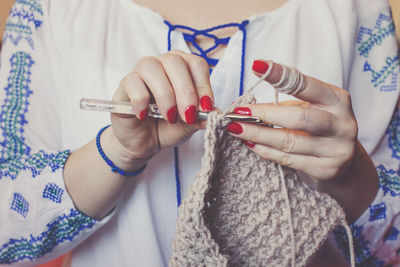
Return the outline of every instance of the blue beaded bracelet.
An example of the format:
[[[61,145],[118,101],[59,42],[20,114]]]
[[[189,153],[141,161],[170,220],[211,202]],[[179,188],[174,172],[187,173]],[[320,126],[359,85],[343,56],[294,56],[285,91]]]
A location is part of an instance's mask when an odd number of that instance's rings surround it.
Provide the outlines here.
[[[96,137],[96,145],[99,153],[104,160],[111,168],[112,172],[117,172],[121,175],[126,176],[136,176],[143,172],[145,169],[147,165],[146,163],[144,166],[137,170],[133,172],[128,172],[121,169],[114,164],[105,154],[100,144],[100,138],[101,134],[111,125],[106,125],[108,126],[103,127],[98,133]]]

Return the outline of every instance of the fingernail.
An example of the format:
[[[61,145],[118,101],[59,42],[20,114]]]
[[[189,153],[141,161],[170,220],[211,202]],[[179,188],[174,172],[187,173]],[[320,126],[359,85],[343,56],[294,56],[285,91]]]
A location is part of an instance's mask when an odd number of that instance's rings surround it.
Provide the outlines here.
[[[200,103],[201,107],[203,111],[209,111],[213,110],[213,103],[212,99],[208,96],[203,96],[202,98],[201,96]]]
[[[250,108],[246,107],[238,107],[234,109],[234,113],[237,114],[251,116],[251,112]]]
[[[186,123],[189,124],[194,124],[196,122],[197,116],[197,111],[195,106],[193,105],[186,108],[185,113]]]
[[[241,134],[243,132],[243,128],[242,127],[239,123],[234,122],[230,123],[227,127],[227,130],[232,133],[235,134]]]
[[[173,106],[175,107],[171,107],[168,111],[167,113],[167,117],[168,121],[172,124],[175,124],[177,121],[177,106]]]
[[[243,140],[243,144],[249,147],[250,148],[254,148],[255,144],[256,143],[250,142],[252,141]]]
[[[148,112],[147,108],[145,109],[141,112],[140,111],[139,118],[140,120],[144,122],[144,120],[145,122],[148,116]]]
[[[266,73],[269,68],[269,66],[267,62],[259,60],[254,60],[252,68],[255,72],[262,73]]]

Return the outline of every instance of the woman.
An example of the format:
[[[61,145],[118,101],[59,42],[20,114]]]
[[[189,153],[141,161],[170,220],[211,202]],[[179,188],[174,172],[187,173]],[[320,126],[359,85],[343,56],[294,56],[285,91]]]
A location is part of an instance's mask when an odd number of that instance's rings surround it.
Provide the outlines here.
[[[254,115],[285,129],[271,129],[233,121],[226,129],[263,157],[298,170],[307,181],[334,198],[344,207],[348,219],[353,225],[358,264],[388,265],[398,263],[397,249],[398,179],[397,114],[386,134],[398,97],[398,60],[392,24],[386,1],[349,0],[297,0],[234,2],[203,1],[198,3],[174,1],[72,1],[56,3],[45,0],[29,2],[18,0],[11,11],[5,34],[0,74],[2,109],[1,215],[0,262],[32,265],[60,255],[82,243],[72,254],[72,266],[105,266],[116,265],[165,266],[171,253],[170,242],[173,237],[179,191],[185,192],[199,167],[202,153],[202,129],[206,123],[197,120],[197,110],[224,109],[271,66],[263,59],[269,59],[295,67],[308,76],[306,89],[295,96],[302,101],[287,101],[276,107],[266,103],[274,101],[274,92],[266,83],[257,90],[258,104],[238,108],[237,113]],[[102,127],[110,123],[107,115],[80,111],[77,103],[83,97],[131,101],[136,116],[111,114],[111,127],[99,132]],[[345,264],[342,251],[327,251],[316,259],[331,262],[332,253],[337,264]],[[147,109],[150,102],[157,102],[164,120],[147,118]],[[275,64],[267,82],[277,82],[281,75],[281,65]],[[131,173],[132,179],[111,170],[104,157],[115,169]],[[217,39],[214,51],[206,51],[213,44],[213,33]],[[289,95],[281,95],[280,100],[297,100]],[[340,245],[341,236],[337,234],[333,247]],[[225,25],[209,31],[200,31],[217,25]],[[199,53],[203,58],[190,54]]]

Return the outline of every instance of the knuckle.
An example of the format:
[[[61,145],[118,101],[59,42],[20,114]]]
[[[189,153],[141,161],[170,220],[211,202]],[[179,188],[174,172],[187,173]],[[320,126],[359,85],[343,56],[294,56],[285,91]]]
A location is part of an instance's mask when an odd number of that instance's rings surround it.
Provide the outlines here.
[[[180,55],[172,53],[167,53],[165,54],[164,54],[159,57],[162,63],[170,65],[175,64],[180,64],[184,62],[183,58]]]
[[[283,166],[287,166],[289,167],[293,165],[293,156],[287,153],[283,153],[279,158],[278,163]]]
[[[358,126],[356,120],[353,118],[351,119],[346,120],[346,124],[345,122],[342,127],[343,134],[345,138],[350,140],[354,140],[357,138],[358,134]]]
[[[158,62],[157,58],[150,56],[144,56],[139,60],[134,69],[139,72],[143,71],[149,68],[153,67],[157,65],[159,65],[159,60]]]
[[[145,94],[130,94],[129,97],[131,100],[132,101],[136,103],[148,103],[150,102],[150,98],[149,95]]]
[[[261,158],[269,160],[267,159],[270,159],[270,154],[269,154],[267,149],[262,149],[257,152],[257,153]]]
[[[296,141],[296,135],[291,131],[285,131],[280,145],[279,149],[284,152],[289,153],[293,152],[295,147]]]
[[[192,63],[195,66],[197,66],[201,68],[207,68],[208,70],[208,64],[205,59],[199,56],[195,55],[189,55],[188,59],[191,65]]]
[[[353,144],[348,144],[340,146],[340,149],[339,149],[337,158],[339,158],[339,161],[342,162],[346,162],[350,160],[353,156],[355,151],[355,145]]]
[[[246,139],[250,141],[255,142],[257,140],[259,140],[259,131],[255,131],[250,129],[244,129],[244,131],[246,134]]]
[[[128,84],[134,83],[137,79],[140,79],[140,77],[136,72],[132,72],[128,74],[121,80],[119,87],[124,90],[126,90]]]
[[[182,55],[186,55],[188,54],[183,51],[178,49],[174,49],[170,50],[167,54],[173,54]]]
[[[343,103],[347,106],[351,104],[351,96],[349,92],[345,90],[341,89],[340,92],[341,92],[340,97]]]
[[[308,108],[302,107],[298,110],[300,111],[296,113],[298,115],[295,117],[295,121],[294,125],[295,129],[307,129],[308,123],[309,125],[308,112]]]

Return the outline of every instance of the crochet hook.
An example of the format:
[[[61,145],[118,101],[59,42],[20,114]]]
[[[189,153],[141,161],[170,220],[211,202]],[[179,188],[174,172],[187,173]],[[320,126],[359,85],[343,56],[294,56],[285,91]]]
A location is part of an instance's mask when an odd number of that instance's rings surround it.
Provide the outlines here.
[[[107,100],[90,99],[86,98],[82,98],[80,101],[80,108],[83,110],[109,112],[123,114],[135,115],[133,112],[131,102],[119,102]],[[242,122],[260,124],[265,124],[262,120],[256,117],[238,114],[227,114],[226,117],[232,120]],[[163,118],[156,104],[150,104],[148,111],[148,116],[155,118],[161,119]],[[198,114],[198,120],[207,120],[209,112],[199,111]]]

